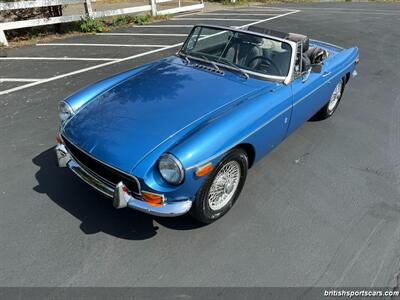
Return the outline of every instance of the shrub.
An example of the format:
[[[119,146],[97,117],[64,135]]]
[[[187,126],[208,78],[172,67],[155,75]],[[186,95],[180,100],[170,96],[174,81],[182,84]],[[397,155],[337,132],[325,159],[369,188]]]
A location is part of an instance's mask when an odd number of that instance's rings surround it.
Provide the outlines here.
[[[104,22],[104,21],[92,18],[91,19],[90,17],[83,20],[80,25],[80,30],[83,32],[89,33],[90,32],[101,32],[105,31],[107,27]]]
[[[151,16],[149,15],[139,15],[134,17],[134,23],[141,25],[145,24],[151,21]]]
[[[121,16],[112,20],[111,22],[108,22],[108,25],[111,26],[122,26],[130,24],[137,24],[142,25],[147,23],[151,21],[152,17],[148,15],[136,15],[138,16],[124,15],[126,16]]]

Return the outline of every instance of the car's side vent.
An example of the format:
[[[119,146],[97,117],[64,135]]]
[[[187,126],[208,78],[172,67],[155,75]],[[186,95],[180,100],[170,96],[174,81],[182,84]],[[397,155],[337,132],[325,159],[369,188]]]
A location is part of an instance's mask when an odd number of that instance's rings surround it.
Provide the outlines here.
[[[208,66],[206,66],[199,64],[193,64],[192,66],[197,68],[209,71],[215,73],[222,75],[224,74],[224,72]]]

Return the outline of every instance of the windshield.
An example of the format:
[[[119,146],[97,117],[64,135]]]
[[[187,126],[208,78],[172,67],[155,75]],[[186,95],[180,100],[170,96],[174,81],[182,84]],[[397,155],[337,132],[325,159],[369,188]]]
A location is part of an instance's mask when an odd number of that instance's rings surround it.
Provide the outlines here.
[[[236,32],[233,28],[232,30],[203,26],[198,26],[194,28],[184,44],[180,52],[192,56],[219,63],[237,67],[245,71],[248,71],[263,75],[283,77],[288,76],[291,58],[291,48],[290,44],[270,38],[254,35],[250,33]]]

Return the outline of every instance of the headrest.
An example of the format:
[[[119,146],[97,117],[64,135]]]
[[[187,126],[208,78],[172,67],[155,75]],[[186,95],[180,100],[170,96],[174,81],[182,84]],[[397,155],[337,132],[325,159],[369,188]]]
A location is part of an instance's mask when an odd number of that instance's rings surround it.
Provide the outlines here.
[[[238,35],[238,39],[242,42],[256,44],[261,44],[262,42],[262,38],[260,37],[249,34],[245,34],[239,33]]]
[[[299,42],[302,43],[303,47],[303,52],[306,52],[309,48],[309,39],[307,36],[300,34],[293,33],[289,33],[287,37],[287,39],[297,43]]]

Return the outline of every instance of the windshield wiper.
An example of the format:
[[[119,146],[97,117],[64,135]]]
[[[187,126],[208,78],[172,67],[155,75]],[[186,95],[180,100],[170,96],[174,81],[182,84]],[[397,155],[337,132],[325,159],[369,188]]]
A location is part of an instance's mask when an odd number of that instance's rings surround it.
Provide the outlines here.
[[[249,75],[244,71],[236,65],[228,60],[223,58],[220,58],[219,61],[223,61],[222,62],[227,64],[228,65],[233,68],[240,73],[247,79],[249,78]]]
[[[211,61],[210,59],[203,55],[199,56],[208,63],[212,65],[214,68],[215,69],[218,71],[220,71],[220,69],[215,62]]]
[[[214,62],[207,57],[203,55],[190,53],[191,54],[187,54],[191,56],[191,58],[198,59],[200,59],[213,66],[213,67],[216,71],[220,72],[220,69],[215,62]]]

